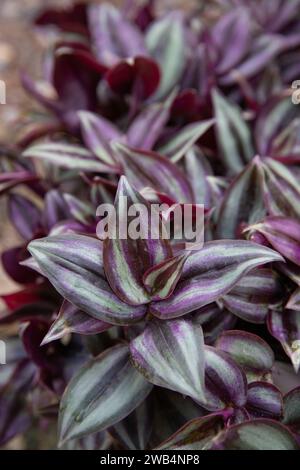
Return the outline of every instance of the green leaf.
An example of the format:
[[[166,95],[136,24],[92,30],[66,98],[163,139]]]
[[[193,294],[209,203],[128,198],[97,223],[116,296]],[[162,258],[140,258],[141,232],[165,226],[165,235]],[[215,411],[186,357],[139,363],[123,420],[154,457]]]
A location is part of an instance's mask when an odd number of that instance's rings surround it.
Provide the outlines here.
[[[252,143],[250,130],[244,118],[240,109],[235,105],[227,100],[216,88],[213,92],[213,101],[216,118],[216,123],[217,135],[220,153],[221,154],[228,172],[232,174],[236,174],[243,169],[245,162],[248,162],[254,155],[254,151]]]
[[[130,414],[134,409],[138,407],[151,391],[152,387],[131,364],[127,345],[121,344],[109,349],[83,366],[69,384],[61,400],[59,422],[59,432],[61,444],[65,441],[101,431],[118,422]]]

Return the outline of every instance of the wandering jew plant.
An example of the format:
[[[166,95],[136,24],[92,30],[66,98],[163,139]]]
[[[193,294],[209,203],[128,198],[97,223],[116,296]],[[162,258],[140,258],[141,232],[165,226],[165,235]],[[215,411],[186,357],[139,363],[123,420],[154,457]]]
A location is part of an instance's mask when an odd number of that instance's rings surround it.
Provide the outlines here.
[[[300,78],[300,0],[261,0],[254,4],[245,0],[220,0],[197,11],[163,11],[151,0],[143,2],[128,1],[120,11],[109,3],[90,5],[79,3],[69,10],[45,10],[34,20],[39,34],[45,34],[51,44],[45,62],[43,81],[35,82],[26,71],[22,75],[24,87],[46,110],[19,137],[15,145],[1,147],[0,194],[6,198],[9,217],[22,242],[1,254],[4,270],[19,286],[16,292],[1,296],[5,306],[0,319],[0,331],[13,331],[6,338],[7,365],[0,367],[0,445],[22,432],[37,436],[41,429],[57,433],[56,445],[65,449],[203,449],[300,450],[300,174],[300,108],[292,102],[292,82]],[[191,250],[171,236],[162,236],[166,219],[177,232],[173,207],[191,206],[193,226],[199,205],[204,206],[204,245]],[[104,203],[115,210],[117,225],[137,222],[124,210],[123,197],[130,207],[140,203],[144,210],[136,225],[145,237],[105,237],[97,229],[105,214],[96,210]],[[155,237],[149,231],[149,217],[156,204],[163,204]]]

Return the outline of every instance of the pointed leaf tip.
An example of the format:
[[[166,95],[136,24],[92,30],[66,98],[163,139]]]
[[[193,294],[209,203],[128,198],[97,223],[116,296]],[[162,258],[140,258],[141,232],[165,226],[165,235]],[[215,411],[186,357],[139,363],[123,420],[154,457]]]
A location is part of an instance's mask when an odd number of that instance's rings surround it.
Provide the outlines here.
[[[106,276],[111,287],[117,296],[129,305],[143,305],[150,302],[151,297],[142,281],[144,273],[155,265],[172,256],[172,251],[168,240],[163,238],[163,227],[159,215],[156,222],[152,220],[151,206],[129,183],[126,177],[121,176],[119,183],[115,201],[115,232],[112,237],[108,234],[103,243],[103,257]]]
[[[175,318],[194,311],[219,299],[229,292],[250,270],[267,263],[283,260],[282,256],[276,252],[268,248],[243,240],[221,240],[206,243],[202,249],[198,251],[194,251],[185,262],[180,280],[177,285],[171,298],[153,303],[150,308],[152,313],[156,316],[163,319]]]
[[[28,248],[44,274],[64,298],[81,310],[97,319],[108,323],[124,325],[138,321],[145,315],[146,309],[143,305],[136,307],[130,306],[118,298],[112,291],[105,277],[103,266],[102,252],[103,246],[101,240],[82,235],[66,234],[48,237],[30,242]]]
[[[205,360],[204,359],[204,343],[202,330],[201,326],[196,326],[189,320],[184,319],[169,321],[163,321],[153,319],[148,324],[144,332],[132,341],[130,345],[130,350],[133,363],[142,374],[151,382],[156,385],[170,389],[189,396],[198,402],[205,402],[204,373]]]
[[[59,432],[61,444],[71,439],[77,438],[103,430],[122,420],[141,404],[151,391],[152,385],[144,379],[142,375],[131,365],[127,344],[120,344],[107,350],[84,365],[72,379],[67,387],[61,400],[59,422]]]

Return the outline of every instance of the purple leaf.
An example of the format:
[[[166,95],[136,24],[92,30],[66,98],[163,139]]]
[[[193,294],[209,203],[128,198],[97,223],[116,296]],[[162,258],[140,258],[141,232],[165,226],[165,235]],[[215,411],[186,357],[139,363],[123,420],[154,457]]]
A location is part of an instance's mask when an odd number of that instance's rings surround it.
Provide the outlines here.
[[[152,429],[152,416],[151,412],[152,410],[148,400],[146,400],[139,406],[127,417],[109,429],[110,434],[123,445],[125,449],[134,450],[143,450],[146,448],[149,441]]]
[[[137,101],[145,100],[151,96],[157,88],[160,80],[160,70],[156,62],[149,58],[145,57],[137,57],[134,59],[128,59],[120,62],[107,72],[105,79],[114,93],[120,95],[133,93]]]
[[[166,96],[177,84],[183,73],[186,61],[185,52],[185,35],[182,12],[173,12],[168,15],[156,21],[147,29],[146,36],[146,45],[152,57],[157,61],[161,68],[161,81],[158,89],[155,94],[154,99],[158,100]]]
[[[46,284],[40,284],[32,284],[23,289],[17,291],[9,294],[1,295],[1,299],[5,302],[6,307],[11,311],[19,310],[21,308],[27,305],[38,304],[42,305],[44,301],[48,306],[52,306],[52,310],[55,306],[55,296],[53,297],[48,291]],[[4,318],[6,317],[1,317],[1,322]]]
[[[122,137],[122,133],[109,121],[102,117],[86,111],[81,111],[79,114],[82,136],[87,148],[105,164],[115,167],[117,166],[116,160],[114,158],[110,143],[115,140],[120,140]]]
[[[247,397],[247,380],[243,371],[232,358],[228,354],[213,347],[205,346],[205,382],[206,392],[205,390],[206,402],[201,405],[211,411],[217,411],[233,405],[236,407],[241,407],[245,405]]]
[[[80,450],[91,451],[91,450],[98,451],[110,449],[112,444],[112,440],[107,431],[101,431],[103,432],[96,433],[77,439],[71,440],[67,442],[62,446],[62,450],[71,450],[76,451]]]
[[[43,221],[45,226],[50,230],[55,226],[58,222],[67,220],[67,219],[71,218],[71,214],[67,203],[65,199],[59,190],[53,189],[46,193],[45,200],[45,204],[43,216],[44,220]]]
[[[47,334],[44,338],[41,345],[45,345],[46,344],[64,337],[66,335],[72,333],[76,333],[84,335],[91,335],[100,333],[111,327],[112,325],[96,319],[86,314],[85,312],[81,311],[70,303],[66,301],[64,301],[55,322],[51,326]]]
[[[249,420],[250,418],[248,411],[244,408],[243,407],[241,408],[235,408],[233,411],[233,413],[229,418],[226,423],[227,427],[239,424]]]
[[[164,102],[150,105],[143,110],[134,120],[131,124],[127,132],[127,139],[128,145],[134,148],[138,148],[144,150],[151,150],[158,139],[163,129],[169,120],[170,112],[170,98]]]
[[[280,420],[282,416],[283,412],[283,405],[282,396],[278,388],[273,385],[269,383],[263,382],[252,382],[249,386],[248,391],[246,408],[252,418],[268,418],[276,420]]]
[[[22,85],[25,90],[29,94],[43,106],[48,109],[52,112],[60,117],[62,111],[57,99],[55,99],[55,94],[53,89],[51,95],[51,96],[41,87],[39,82],[35,82],[27,73],[22,73],[21,76]]]
[[[55,236],[37,240],[30,243],[29,250],[39,265],[42,271],[62,296],[77,307],[96,319],[113,324],[129,324],[142,318],[145,313],[145,307],[133,307],[126,304],[113,294],[105,278],[102,259],[102,241],[81,235],[73,235],[67,235]]]
[[[91,91],[96,98],[96,88],[99,81],[107,71],[107,67],[97,61],[87,45],[83,42],[77,41],[63,41],[58,43],[56,50],[56,60],[61,57],[64,59],[68,59],[73,61],[74,68],[75,70],[70,73],[77,73],[80,78],[80,74],[75,69],[79,67],[88,72],[87,76],[82,75],[83,88],[87,87],[86,91]],[[72,118],[78,124],[75,112],[84,109],[95,110],[95,103],[90,102],[90,106],[86,107],[82,103],[82,107],[76,107],[76,103]],[[55,67],[54,69],[54,79],[55,81]],[[52,70],[50,68],[50,80]],[[74,130],[78,131],[77,126]],[[59,81],[62,78],[58,76]],[[89,84],[92,89],[89,90]],[[66,71],[63,70],[62,73]]]
[[[292,172],[284,165],[270,158],[264,158],[262,166],[264,170],[265,188],[265,203],[267,206],[269,213],[274,216],[279,215],[296,218],[296,219],[300,217],[300,192],[298,180]]]
[[[143,274],[150,268],[172,256],[171,249],[168,240],[163,240],[162,235],[162,228],[158,218],[158,224],[149,224],[150,204],[134,189],[129,184],[125,177],[121,177],[119,184],[115,202],[116,215],[116,220],[109,220],[108,223],[115,222],[116,236],[109,236],[105,238],[103,245],[103,252],[104,268],[109,284],[118,297],[130,305],[142,305],[150,302],[151,298],[143,283],[142,278]],[[139,233],[130,233],[130,229],[135,228],[134,221],[139,218]],[[133,210],[135,217],[129,213],[131,207]]]
[[[90,57],[82,63],[82,50],[63,47],[56,50],[54,67],[53,72],[53,85],[58,94],[59,100],[56,106],[56,113],[67,127],[74,132],[78,132],[79,122],[77,111],[82,110],[87,110],[94,111],[97,101],[97,85],[104,71],[102,66],[95,69],[95,64]],[[87,55],[83,52],[85,60]]]
[[[219,150],[222,155],[224,164],[228,172],[232,174],[236,174],[243,169],[244,163],[249,161],[254,156],[254,152],[251,139],[250,129],[245,121],[241,111],[235,104],[229,102],[219,91],[215,89],[212,95],[216,120],[216,128]]]
[[[73,234],[73,233],[86,235],[89,234],[93,237],[94,231],[94,225],[84,225],[81,223],[74,220],[65,220],[67,221],[62,221],[58,223],[52,228],[50,233],[48,234],[52,236],[68,234]],[[26,266],[28,261],[29,264],[31,260],[26,260],[26,262],[21,263]],[[34,265],[33,269],[37,270]]]
[[[45,318],[42,319],[36,318],[25,324],[22,330],[22,340],[28,356],[38,369],[39,379],[43,385],[47,387],[48,390],[57,394],[61,394],[66,384],[65,379],[62,374],[62,363],[58,353],[57,345],[48,345],[40,347],[43,338],[47,331],[49,324]]]
[[[163,145],[159,146],[158,151],[159,154],[169,157],[171,161],[175,163],[179,161],[193,146],[211,127],[215,120],[211,119],[211,120],[202,121],[194,123],[189,124],[181,129],[180,131],[176,132],[175,136],[170,137]]]
[[[259,36],[252,41],[252,48],[245,60],[243,61],[232,70],[219,79],[222,86],[228,86],[235,85],[237,81],[237,77],[253,78],[259,73],[280,53],[284,46],[284,42],[281,36],[273,34],[264,34]]]
[[[195,403],[191,398],[164,388],[155,387],[152,395],[154,400],[153,413],[154,416],[153,429],[150,443],[152,448],[158,445],[176,432],[180,428],[190,420],[197,418],[206,414],[206,412],[202,407]]]
[[[272,143],[271,156],[284,164],[291,165],[300,163],[299,139],[299,135],[300,123],[299,119],[296,117],[282,130]]]
[[[168,300],[158,302],[151,304],[151,312],[156,316],[164,319],[175,318],[198,309],[199,308],[213,302],[228,293],[239,281],[244,276],[252,269],[273,261],[282,261],[281,256],[275,252],[269,249],[250,242],[239,240],[220,240],[206,243],[202,249],[198,251],[194,251],[185,263],[181,279],[177,285],[172,297]]]
[[[202,117],[201,113],[201,109],[202,101],[199,93],[195,89],[191,88],[184,88],[185,85],[190,86],[191,78],[187,73],[186,78],[182,84],[182,90],[177,95],[172,105],[171,114],[173,119],[179,122],[193,122],[197,120]],[[197,61],[196,57],[197,51],[194,57],[189,59],[189,63],[186,70],[190,70],[194,73],[195,64]]]
[[[176,320],[165,322],[153,319],[148,324],[144,332],[132,341],[130,345],[131,357],[135,366],[148,380],[156,385],[170,389],[191,397],[197,402],[201,401],[206,402],[204,388],[204,364],[203,335],[201,327],[194,326],[190,320]]]
[[[61,443],[73,438],[81,437],[94,432],[99,432],[120,421],[131,413],[134,409],[138,407],[151,391],[152,387],[131,364],[127,344],[121,344],[106,350],[106,351],[83,366],[69,384],[61,400],[60,409],[59,431]]]
[[[279,263],[278,266],[279,270],[286,276],[291,280],[298,286],[300,287],[300,267],[292,263],[287,261],[286,263]]]
[[[266,319],[270,306],[275,306],[280,304],[282,300],[283,291],[279,276],[276,273],[269,269],[259,268],[252,271],[241,279],[229,293],[225,296],[222,299],[223,304],[230,312],[246,321],[253,323],[264,323]]]
[[[297,374],[300,366],[300,316],[298,311],[292,310],[286,310],[281,312],[275,311],[270,311],[268,319],[268,327],[270,332],[281,344],[284,350],[289,357]]]
[[[94,209],[92,205],[87,201],[83,201],[75,196],[69,193],[64,193],[63,196],[64,200],[65,200],[71,215],[75,220],[84,225],[88,225],[94,221],[95,215]]]
[[[184,254],[166,260],[155,266],[151,268],[146,271],[143,277],[143,282],[153,301],[158,300],[169,298],[172,294],[178,282],[182,272],[183,266],[189,254]]]
[[[34,301],[26,303],[17,307],[10,312],[0,317],[0,325],[3,326],[16,324],[17,321],[19,324],[29,322],[36,319],[42,320],[47,318],[50,319],[53,314],[53,312],[56,307],[53,303],[41,300],[34,302]],[[4,298],[7,296],[1,296],[3,300],[7,300]],[[18,296],[18,293],[14,294],[11,296]],[[20,294],[20,302],[22,298]]]
[[[212,441],[225,426],[223,414],[215,413],[190,421],[169,438],[157,447],[157,450],[178,450],[182,451],[197,450],[204,450],[209,449]]]
[[[101,63],[110,67],[115,65],[120,59],[127,58],[131,58],[140,55],[148,55],[142,34],[134,24],[126,20],[121,14],[119,10],[109,3],[91,6],[88,13],[90,29],[97,57]]]
[[[267,419],[257,419],[259,420],[249,421],[232,427],[220,434],[213,444],[212,450],[299,450],[296,440],[286,427],[275,421]]]
[[[114,173],[118,171],[115,168],[99,161],[100,160],[94,158],[91,152],[82,147],[63,143],[48,143],[40,143],[28,148],[23,153],[23,157],[32,158],[48,162],[54,165],[68,169],[90,172],[103,172]]]
[[[77,137],[80,133],[80,124],[78,112],[88,111],[95,112],[100,97],[98,91],[99,84],[103,82],[102,77],[108,73],[106,68],[95,59],[90,50],[80,43],[73,44],[68,42],[57,49],[55,56],[56,57],[54,71],[52,80],[58,93],[57,108],[53,110],[63,125],[63,130],[66,128]],[[74,96],[78,96],[78,100],[74,100]]]
[[[288,259],[299,266],[300,266],[300,223],[296,220],[286,217],[268,217],[262,222],[249,227],[250,230],[256,230],[264,236],[272,246],[276,250]]]
[[[224,332],[222,334],[217,340],[216,347],[228,353],[245,372],[249,382],[265,379],[271,372],[274,362],[274,353],[267,343],[258,336],[244,331],[233,330]]]
[[[294,107],[291,101],[290,97],[278,98],[276,98],[267,103],[262,109],[257,118],[254,131],[256,142],[256,146],[260,155],[263,157],[268,156],[268,157],[272,156],[272,146],[276,139],[279,135],[283,125],[290,121],[290,115],[294,115]]]
[[[266,213],[263,198],[263,172],[261,167],[259,158],[255,157],[249,164],[237,177],[229,187],[226,192],[220,210],[218,220],[217,233],[220,238],[241,238],[241,234],[244,227],[249,224],[255,223],[262,219]]]
[[[8,204],[9,216],[11,221],[17,230],[20,235],[26,240],[30,240],[38,230],[40,224],[41,218],[41,213],[37,206],[31,201],[25,197],[19,194],[10,194]]]
[[[228,180],[223,177],[209,176],[207,176],[207,180],[212,201],[212,206],[214,206],[219,207],[220,203],[224,196],[225,192],[229,186],[228,181]]]
[[[220,57],[217,64],[216,70],[219,75],[223,74],[233,69],[245,56],[251,44],[251,19],[247,10],[247,9],[240,7],[223,16],[217,23],[211,31],[212,39],[217,47]]]
[[[291,428],[295,432],[299,434],[300,432],[300,389],[299,387],[292,390],[284,396],[284,410],[283,423]]]
[[[78,3],[66,9],[62,9],[48,8],[40,13],[35,20],[35,25],[42,27],[51,25],[59,28],[64,31],[81,34],[86,34],[86,25],[87,21],[86,14],[86,4]]]
[[[182,202],[193,202],[193,194],[192,189],[184,173],[173,163],[165,157],[156,153],[137,149],[133,149],[123,144],[118,143],[114,146],[119,155],[124,168],[125,175],[133,186],[139,191],[146,187],[150,187],[162,193],[166,194],[175,201]]]
[[[31,173],[28,171],[7,171],[9,172],[2,173],[0,176],[0,184],[5,183],[14,182],[20,182],[22,183],[28,179],[35,175]],[[9,152],[9,150],[5,148],[1,148],[1,151],[7,153],[5,152]]]
[[[293,310],[300,311],[300,288],[298,288],[290,297],[286,306],[287,309]]]
[[[200,204],[204,204],[205,208],[211,207],[212,203],[212,198],[210,186],[208,182],[207,177],[213,175],[212,169],[208,161],[198,148],[194,146],[186,153],[185,158],[185,169],[192,187],[194,195],[194,199],[195,203]]]
[[[249,6],[259,24],[269,31],[279,32],[285,28],[288,24],[293,22],[295,18],[296,13],[298,10],[299,4],[298,0],[292,0],[291,2],[287,3],[282,0],[277,0],[270,4],[267,0],[263,0],[260,4],[258,9],[255,5],[249,4]]]
[[[2,264],[5,271],[14,281],[20,284],[30,284],[36,280],[37,276],[33,271],[26,266],[22,266],[21,262],[28,258],[28,252],[24,246],[19,246],[8,249],[1,253],[1,258]]]
[[[154,0],[147,0],[146,2],[141,5],[135,13],[135,18],[134,20],[138,27],[139,27],[144,33],[154,19],[155,18],[154,7]]]
[[[29,411],[26,407],[25,402],[26,393],[29,391],[33,384],[34,376],[36,372],[35,366],[27,360],[23,360],[19,364],[7,384],[2,387],[0,391],[0,445],[2,446],[7,442],[18,434],[25,432],[29,427],[31,425],[32,421]]]
[[[236,322],[236,317],[231,314],[225,309],[221,309],[217,303],[212,303],[192,313],[191,316],[192,321],[197,325],[201,325],[204,333],[205,344],[213,345],[219,336],[222,332],[233,328]]]
[[[33,269],[33,271],[35,271],[41,275],[42,277],[43,275],[43,274],[38,264],[32,256],[29,256],[29,258],[27,258],[23,261],[19,262],[20,266],[24,266],[27,268]]]

